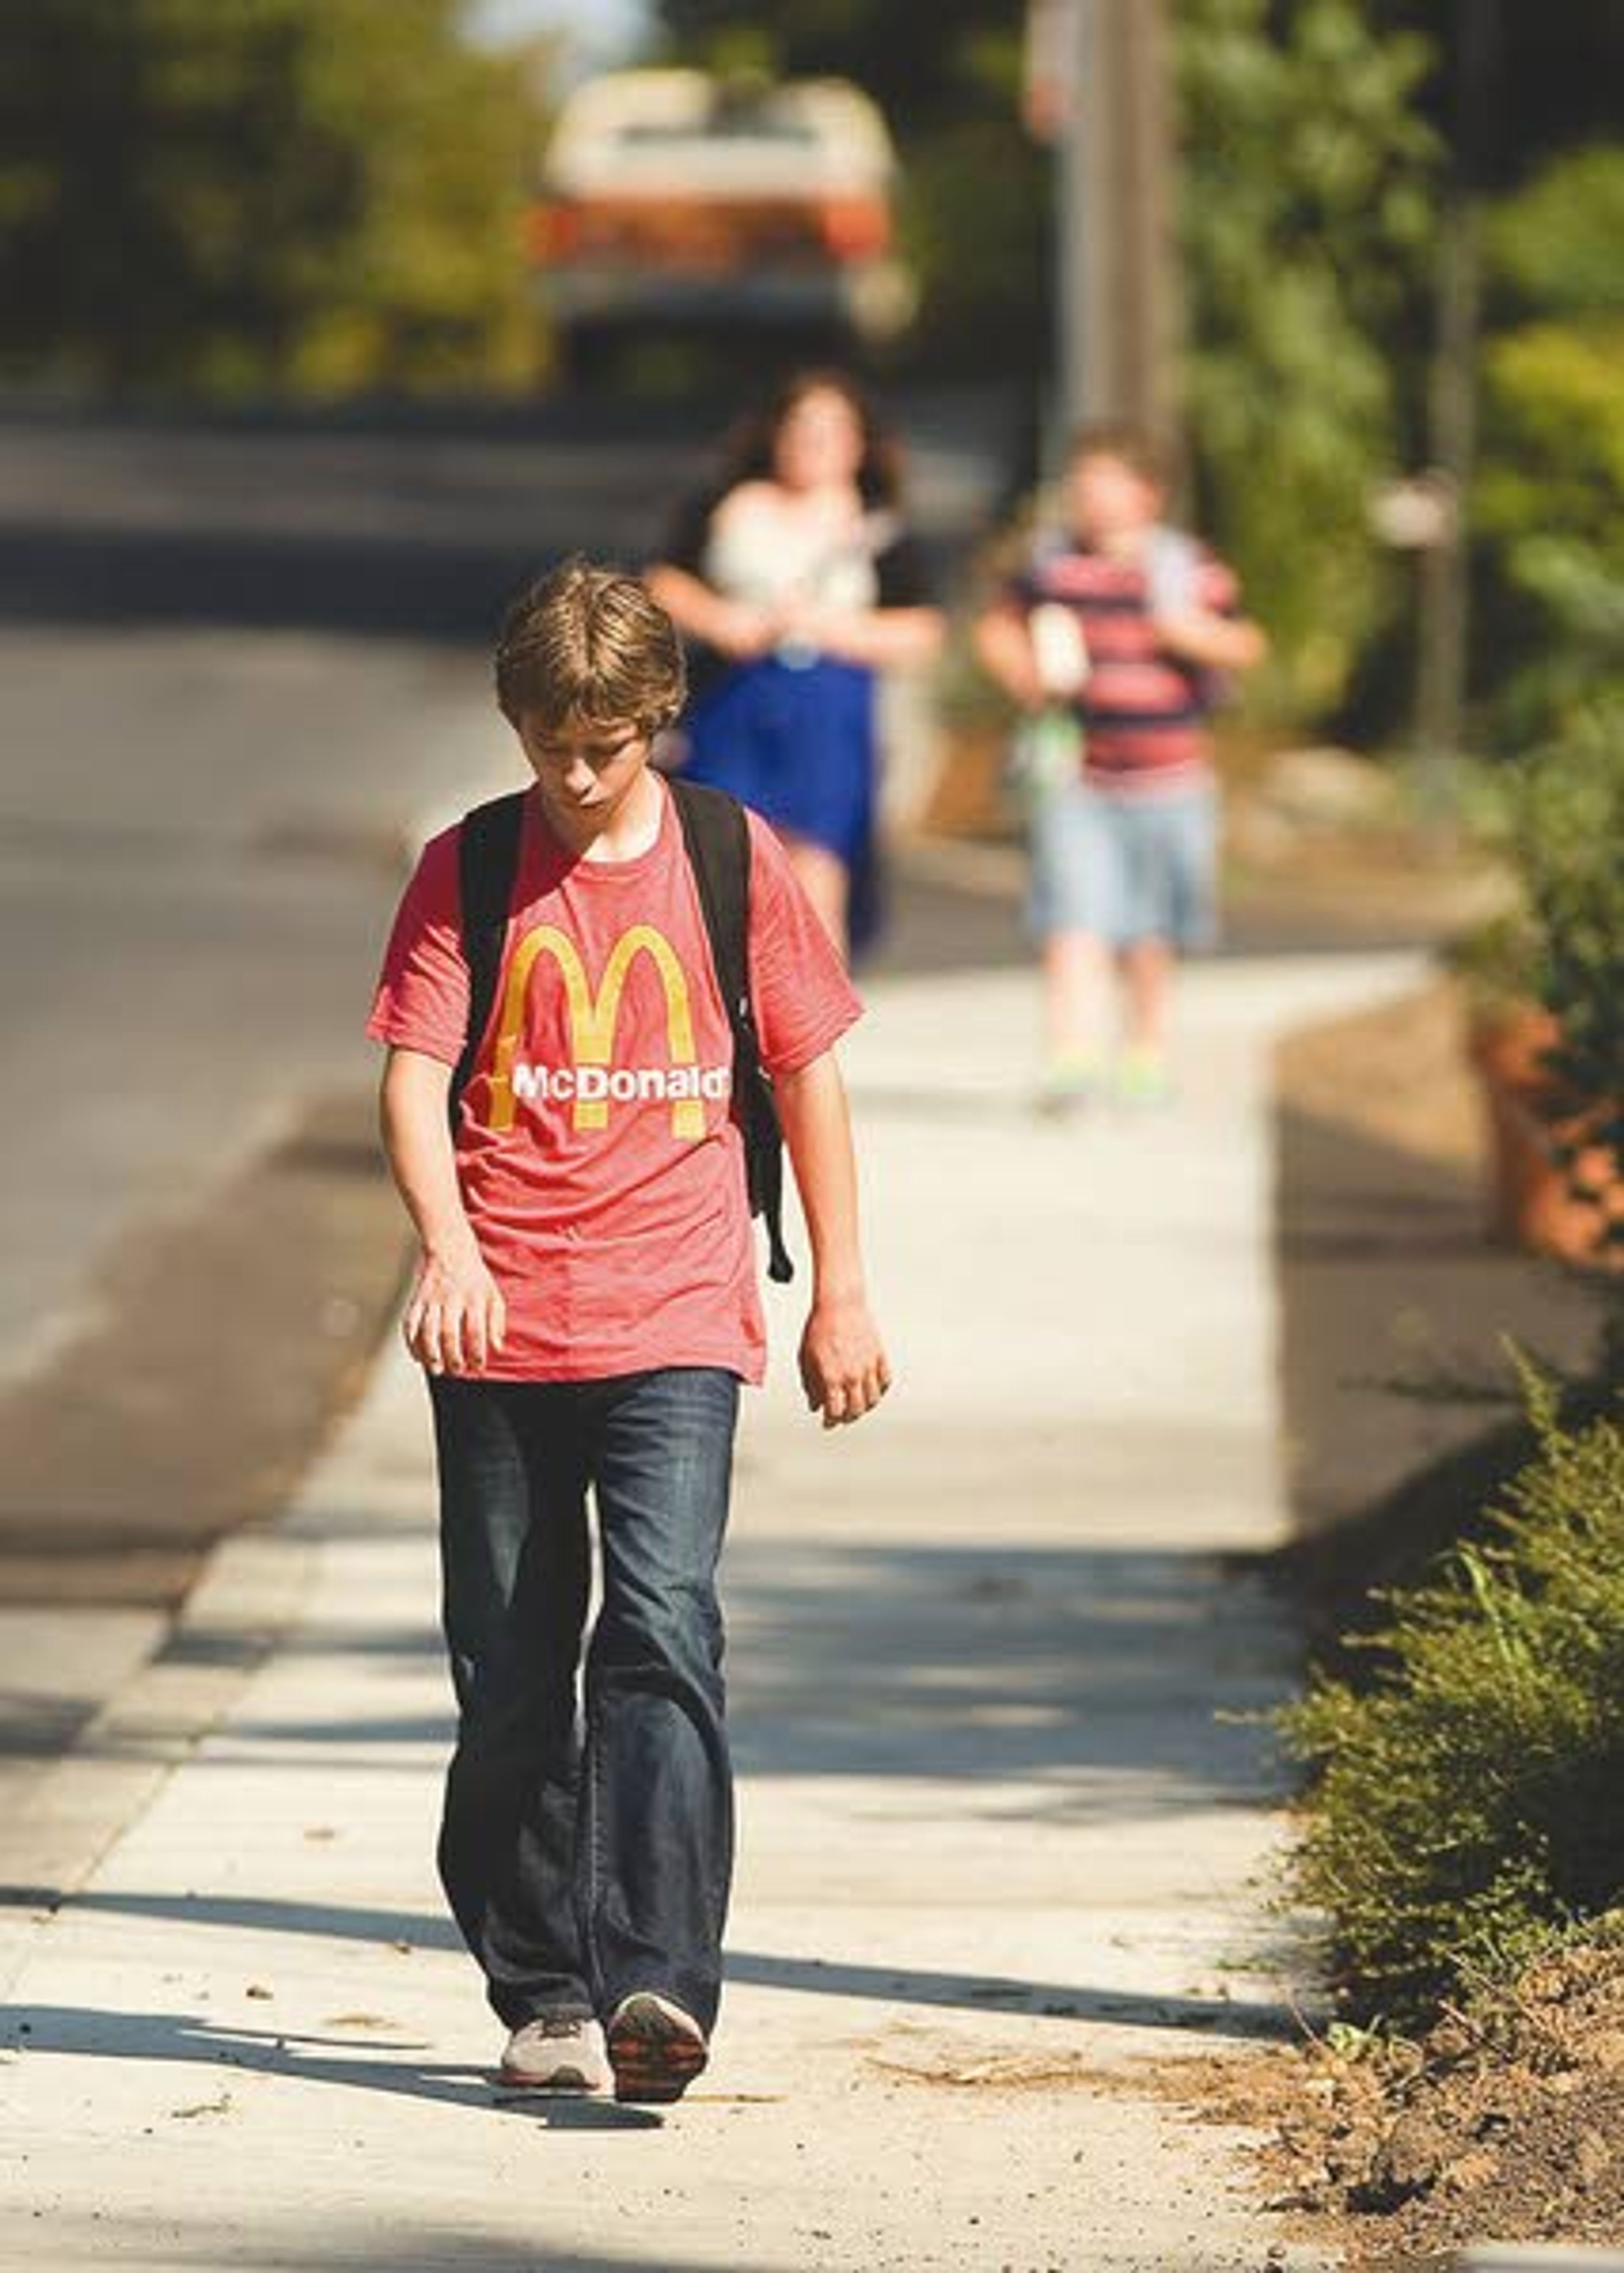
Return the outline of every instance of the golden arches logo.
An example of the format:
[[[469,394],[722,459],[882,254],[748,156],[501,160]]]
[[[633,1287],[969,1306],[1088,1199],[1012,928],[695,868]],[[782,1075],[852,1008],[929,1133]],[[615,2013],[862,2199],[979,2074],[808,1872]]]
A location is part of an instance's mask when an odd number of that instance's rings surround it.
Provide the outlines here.
[[[555,926],[541,925],[526,934],[513,954],[505,986],[490,1079],[490,1128],[497,1132],[512,1129],[516,1114],[514,1065],[530,983],[537,962],[545,953],[554,957],[565,988],[567,1019],[578,1067],[610,1067],[616,1028],[629,970],[639,953],[648,955],[662,979],[666,1001],[668,1041],[672,1065],[695,1066],[695,1042],[686,973],[668,939],[654,926],[640,923],[620,934],[609,956],[595,995],[575,942]],[[698,1096],[671,1101],[671,1134],[679,1139],[696,1140],[705,1136],[705,1106]],[[574,1099],[573,1124],[578,1132],[606,1127],[610,1112],[607,1097],[596,1095]]]

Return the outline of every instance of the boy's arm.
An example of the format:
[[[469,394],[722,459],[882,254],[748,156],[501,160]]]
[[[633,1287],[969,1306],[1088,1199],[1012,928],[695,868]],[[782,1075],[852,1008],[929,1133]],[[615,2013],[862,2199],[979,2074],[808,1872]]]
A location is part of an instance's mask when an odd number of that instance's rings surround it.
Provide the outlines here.
[[[402,1324],[407,1347],[431,1374],[477,1373],[503,1345],[506,1321],[503,1298],[483,1258],[463,1208],[448,1121],[447,1103],[452,1068],[431,1055],[401,1047],[391,1047],[384,1071],[380,1099],[383,1140],[393,1175],[418,1234],[422,1249],[417,1275]]]
[[[775,1078],[775,1093],[806,1223],[812,1254],[813,1294],[799,1354],[801,1377],[811,1409],[821,1412],[826,1429],[856,1421],[872,1409],[891,1384],[890,1369],[868,1304],[859,1248],[857,1174],[844,1086],[834,1053],[828,1050],[796,1072]]]
[[[1268,651],[1268,638],[1259,625],[1248,619],[1227,617],[1206,611],[1194,609],[1177,615],[1155,618],[1155,628],[1160,645],[1181,659],[1203,668],[1220,671],[1245,671],[1261,662]]]

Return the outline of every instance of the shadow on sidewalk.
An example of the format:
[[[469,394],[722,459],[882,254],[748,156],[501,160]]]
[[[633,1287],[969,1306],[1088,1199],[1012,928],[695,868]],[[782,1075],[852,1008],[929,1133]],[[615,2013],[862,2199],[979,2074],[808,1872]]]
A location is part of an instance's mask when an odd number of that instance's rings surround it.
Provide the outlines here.
[[[312,2219],[319,2231],[275,2231],[255,2237],[235,2228],[225,2243],[217,2218],[199,2218],[185,2228],[176,2218],[136,2220],[121,2212],[117,2228],[117,2265],[131,2273],[173,2273],[177,2267],[220,2273],[225,2247],[233,2268],[267,2269],[267,2273],[339,2273],[339,2269],[378,2269],[378,2273],[430,2273],[453,2267],[456,2273],[737,2273],[738,2261],[676,2257],[664,2239],[650,2241],[647,2253],[608,2254],[557,2249],[542,2230],[520,2239],[481,2231],[472,2221],[447,2227],[404,2217],[393,2224],[369,2217],[363,2226],[335,2230],[329,2210]],[[75,2266],[108,2263],[105,2223],[52,2215],[52,2241],[67,2253],[58,2262]]]
[[[109,2220],[52,2209],[49,2229],[56,2265],[77,2267],[115,2263],[130,2273],[175,2273],[175,2268],[198,2268],[219,2273],[223,2264],[280,2273],[340,2273],[340,2269],[398,2273],[737,2273],[740,2260],[677,2256],[661,2236],[617,2254],[558,2247],[548,2240],[543,2215],[520,2237],[485,2230],[476,2211],[448,2226],[408,2214],[350,2221],[324,2204],[300,2224],[262,2202],[251,2209],[252,2232],[234,2219],[223,2233],[219,2215],[175,2209],[162,2217],[117,2214],[116,2255],[109,2249]]]
[[[426,2062],[408,2057],[430,2048],[418,2043],[376,2044],[394,2057],[366,2057],[352,2037],[269,2031],[174,2012],[129,2013],[53,2006],[29,2006],[8,2020],[7,2037],[26,2058],[44,2054],[170,2063],[264,2074],[526,2116],[552,2128],[600,2131],[639,2131],[659,2127],[662,2117],[650,2109],[619,2106],[611,2100],[505,2091],[492,2072],[470,2063]],[[206,2102],[174,2113],[195,2117],[221,2111],[218,2102]]]
[[[745,1523],[730,1554],[730,1655],[735,1766],[743,1777],[818,1777],[952,1782],[968,1818],[1005,1825],[1149,1824],[1185,1811],[1254,1807],[1271,1790],[1265,1715],[1290,1673],[1277,1628],[1246,1558],[1173,1549],[888,1544],[834,1535],[795,1544],[752,1540]],[[443,1707],[302,1715],[237,1709],[229,1726],[188,1758],[188,1773],[254,1770],[422,1777],[451,1746],[454,1722],[448,1693]],[[290,1640],[288,1651],[364,1656],[383,1680],[392,1661],[414,1677],[444,1647],[428,1624],[373,1633],[325,1627]],[[1192,1431],[1187,1459],[1209,1494],[1239,1495],[1247,1482],[1226,1440]],[[1089,1496],[1115,1489],[1117,1467],[1136,1456],[1132,1435],[1089,1428]],[[81,1745],[83,1759],[143,1758],[140,1732]],[[1057,1432],[1029,1450],[1048,1468],[1070,1472],[1072,1436]]]
[[[725,1973],[731,1984],[812,1994],[1136,2027],[1181,2028],[1229,2039],[1272,2040],[1296,2035],[1298,2027],[1286,2006],[1256,1999],[1138,1994],[1127,1990],[847,1963],[729,1948]],[[64,1907],[97,1914],[166,1920],[178,1924],[384,1943],[400,1951],[459,1951],[463,1947],[451,1919],[418,1914],[249,1897],[89,1892],[71,1895]],[[134,2024],[129,2016],[20,2007],[6,2019],[6,2041],[20,2048],[116,2052],[134,2048],[117,2040]],[[273,2045],[285,2040],[270,2033],[170,2016],[156,2016],[172,2040],[201,2049],[169,2051],[160,2042],[152,2057],[222,2058],[224,2040]],[[0,1887],[0,1909],[51,1908],[62,1899],[49,1888]],[[479,2097],[471,2082],[460,2088],[426,2089],[420,2096],[456,2099]],[[476,2070],[453,2067],[417,2071],[426,2077],[476,2077]],[[294,2037],[288,2044],[349,2045],[348,2040]],[[324,2062],[321,2072],[339,2081],[364,2081],[359,2073],[336,2072]],[[69,2029],[74,2042],[48,2043],[52,2026]],[[399,2088],[400,2067],[385,2063],[385,2074],[398,2081],[379,2088]],[[103,2043],[95,2032],[105,2024],[116,2040]]]
[[[336,2273],[338,2269],[379,2269],[379,2273],[428,2273],[452,2267],[458,2273],[737,2273],[738,2262],[673,2256],[667,2242],[656,2239],[643,2252],[611,2255],[557,2249],[541,2231],[519,2240],[460,2222],[451,2228],[404,2218],[393,2224],[369,2218],[364,2227],[334,2233],[329,2214],[322,2212],[319,2232],[282,2231],[258,2239],[234,2229],[228,2244],[231,2266],[269,2269],[269,2273],[305,2273],[305,2268]],[[175,2268],[200,2268],[221,2273],[222,2241],[218,2222],[199,2220],[189,2230],[172,2220],[134,2221],[120,2214],[117,2264],[132,2273],[172,2273]],[[52,2217],[51,2233],[69,2252],[73,2267],[114,2262],[103,2256],[105,2225],[57,2217]]]
[[[949,2007],[1129,2026],[1188,2029],[1229,2039],[1274,2041],[1295,2037],[1301,2032],[1288,2007],[1272,2001],[1185,1995],[1164,1996],[947,1973],[916,1971],[729,1951],[727,1977],[734,1984],[940,2007]]]

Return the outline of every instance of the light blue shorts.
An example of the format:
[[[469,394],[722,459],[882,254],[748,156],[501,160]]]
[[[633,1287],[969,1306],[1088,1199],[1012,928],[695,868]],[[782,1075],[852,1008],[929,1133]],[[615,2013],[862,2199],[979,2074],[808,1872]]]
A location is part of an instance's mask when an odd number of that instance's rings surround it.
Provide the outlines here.
[[[1149,939],[1163,940],[1186,952],[1211,947],[1216,935],[1217,792],[1210,777],[1179,790],[1160,794],[1114,795],[1080,779],[1050,791],[1035,803],[1029,823],[1030,868],[1028,920],[1039,941],[1063,932],[1088,933],[1119,949]]]

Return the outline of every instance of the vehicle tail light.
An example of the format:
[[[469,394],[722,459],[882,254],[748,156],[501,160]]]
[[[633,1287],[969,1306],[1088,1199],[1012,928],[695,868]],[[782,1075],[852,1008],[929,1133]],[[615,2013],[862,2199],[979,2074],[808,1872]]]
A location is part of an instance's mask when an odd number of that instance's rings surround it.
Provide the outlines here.
[[[580,247],[580,217],[577,207],[565,201],[538,202],[529,208],[524,222],[525,246],[529,259],[539,266],[569,259]]]
[[[824,241],[828,250],[839,259],[849,260],[875,257],[887,251],[891,241],[890,216],[884,204],[872,199],[837,199],[824,201],[820,216]]]

